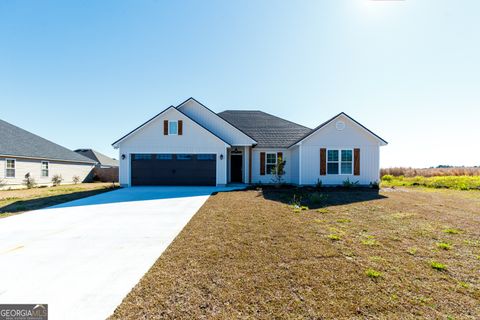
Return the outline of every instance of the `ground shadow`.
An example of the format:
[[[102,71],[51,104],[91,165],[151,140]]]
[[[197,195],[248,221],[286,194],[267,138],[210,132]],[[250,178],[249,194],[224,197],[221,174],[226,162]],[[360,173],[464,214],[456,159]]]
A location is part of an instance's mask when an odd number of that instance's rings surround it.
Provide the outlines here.
[[[303,187],[293,188],[282,188],[278,189],[274,188],[262,188],[262,194],[265,199],[281,202],[287,204],[299,204],[303,206],[307,206],[311,209],[315,209],[324,207],[350,204],[382,199],[387,198],[386,196],[380,194],[378,189],[364,188],[337,188],[333,187],[329,188],[313,188]]]
[[[101,189],[81,191],[65,194],[48,196],[25,200],[18,200],[9,204],[0,207],[0,217],[4,214],[8,214],[41,209],[65,203],[80,199],[89,197],[117,189],[115,188],[104,188],[106,189]]]

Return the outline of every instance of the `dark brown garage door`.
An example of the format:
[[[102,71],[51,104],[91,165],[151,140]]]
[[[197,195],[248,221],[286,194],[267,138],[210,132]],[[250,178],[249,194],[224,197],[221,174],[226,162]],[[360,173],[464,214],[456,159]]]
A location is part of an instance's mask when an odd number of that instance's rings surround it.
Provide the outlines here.
[[[131,154],[131,182],[133,186],[148,185],[178,185],[182,186],[191,185],[199,186],[204,185],[216,185],[216,154]]]

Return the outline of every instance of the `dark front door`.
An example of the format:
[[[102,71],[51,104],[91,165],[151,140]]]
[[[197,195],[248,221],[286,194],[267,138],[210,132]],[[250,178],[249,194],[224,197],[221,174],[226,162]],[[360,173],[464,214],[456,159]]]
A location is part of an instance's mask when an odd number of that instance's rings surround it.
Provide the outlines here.
[[[131,154],[131,184],[135,186],[144,185],[195,185],[199,186],[204,185],[216,185],[216,154]]]
[[[242,163],[243,158],[242,154],[231,154],[231,182],[235,182],[239,183],[243,182],[242,175]]]

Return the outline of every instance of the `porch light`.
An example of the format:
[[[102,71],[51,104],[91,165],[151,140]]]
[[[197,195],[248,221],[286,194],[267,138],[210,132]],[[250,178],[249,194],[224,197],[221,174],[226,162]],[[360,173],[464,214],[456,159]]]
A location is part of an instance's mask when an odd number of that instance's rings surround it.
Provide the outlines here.
[[[124,155],[126,154],[122,154],[121,157],[122,160],[124,160],[126,156]]]
[[[220,160],[223,160],[224,157],[222,153],[220,156]]]

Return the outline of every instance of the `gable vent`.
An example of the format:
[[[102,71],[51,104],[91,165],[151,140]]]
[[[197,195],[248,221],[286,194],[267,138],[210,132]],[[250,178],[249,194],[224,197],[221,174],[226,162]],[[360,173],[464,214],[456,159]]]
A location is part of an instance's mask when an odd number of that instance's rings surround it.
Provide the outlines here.
[[[337,121],[336,124],[336,129],[340,131],[344,130],[345,128],[345,122],[341,121]]]

